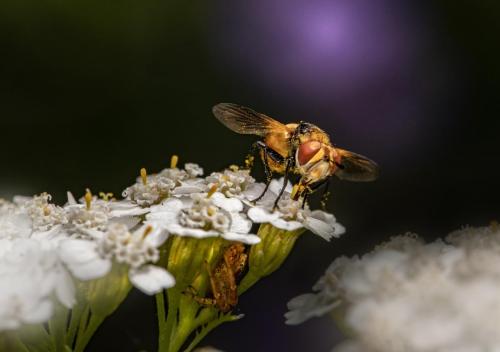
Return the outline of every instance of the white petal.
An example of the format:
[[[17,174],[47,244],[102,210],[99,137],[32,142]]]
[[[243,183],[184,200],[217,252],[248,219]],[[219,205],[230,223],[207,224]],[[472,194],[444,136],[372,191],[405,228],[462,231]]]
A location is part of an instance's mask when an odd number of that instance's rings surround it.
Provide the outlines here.
[[[67,204],[70,205],[74,205],[78,204],[72,193],[69,190],[67,193],[67,200],[68,198]]]
[[[79,231],[84,234],[85,234],[94,239],[99,240],[97,239],[101,239],[104,237],[104,233],[105,232],[90,228],[80,228]]]
[[[63,239],[68,237],[68,234],[64,231],[63,230],[62,225],[57,225],[47,231],[39,231],[35,232],[34,231],[30,238],[36,239],[43,240],[41,241],[52,240]]]
[[[152,295],[175,285],[175,278],[167,271],[163,268],[156,266],[150,265],[146,265],[134,270],[129,271],[129,278],[132,284],[137,288],[148,295]]]
[[[146,219],[151,220],[156,220],[160,221],[165,224],[170,223],[176,222],[179,211],[185,207],[185,205],[183,201],[179,199],[175,198],[171,198],[159,205],[154,206],[150,208],[150,213],[146,217]]]
[[[288,231],[294,231],[303,227],[304,227],[303,224],[297,221],[287,221],[283,219],[279,218],[275,219],[270,222],[274,227]]]
[[[273,179],[270,184],[269,189],[269,190],[277,195],[278,194],[279,194],[283,186],[284,182],[284,178],[283,177],[279,179]],[[288,182],[284,192],[290,194],[291,194],[293,188],[291,182]]]
[[[27,202],[32,200],[34,198],[32,197],[17,195],[13,197],[13,201],[16,205],[21,206]]]
[[[129,229],[131,229],[141,222],[141,220],[139,217],[131,216],[124,216],[120,217],[116,217],[109,220],[109,223],[119,223],[124,225]]]
[[[259,236],[251,234],[241,233],[227,232],[229,233],[225,233],[221,236],[227,240],[241,242],[243,243],[252,245],[253,244],[259,243],[261,240]]]
[[[345,232],[345,228],[340,224],[336,222],[333,215],[322,211],[317,210],[312,212],[310,216],[305,219],[304,223],[304,227],[328,241],[333,237],[338,237]]]
[[[252,226],[252,222],[243,214],[237,213],[231,213],[231,226],[230,230],[231,232],[242,233],[246,233],[250,232]]]
[[[84,263],[97,259],[99,256],[96,250],[96,243],[92,241],[87,240],[75,239],[70,239],[61,242],[59,246],[59,256],[63,262],[71,264],[75,264]]]
[[[57,284],[55,288],[57,297],[62,304],[68,308],[70,308],[74,305],[75,301],[75,287],[72,278],[65,270],[61,272]]]
[[[331,214],[321,210],[315,210],[311,212],[310,216],[323,221],[327,223],[332,225],[336,223],[336,219],[333,214]]]
[[[268,211],[260,207],[252,207],[254,208],[250,208],[248,212],[248,216],[253,222],[258,223],[269,223],[279,218],[279,213],[271,213]]]
[[[212,196],[211,198],[213,203],[217,206],[229,212],[239,212],[243,210],[243,205],[241,201],[239,199],[235,198],[227,198],[226,196],[219,192],[215,192]]]
[[[287,305],[289,312],[285,313],[286,322],[285,323],[289,325],[297,325],[313,317],[319,317],[331,311],[332,309],[340,304],[340,300],[334,298],[326,300],[324,296],[320,294],[313,294],[309,293],[307,294],[303,294],[296,297],[289,301]]]
[[[35,308],[29,312],[25,314],[23,318],[24,322],[29,323],[41,323],[49,320],[53,313],[53,303],[49,300],[45,300],[34,306]]]
[[[112,264],[111,260],[99,258],[85,263],[73,264],[68,264],[68,267],[72,274],[79,279],[84,281],[99,278],[105,276],[111,269]]]
[[[137,206],[132,206],[132,205],[129,207],[122,207],[118,208],[112,207],[112,209],[109,213],[110,218],[111,217],[125,217],[140,216],[145,214],[149,212],[149,208],[144,208]]]
[[[248,199],[253,200],[257,198],[261,195],[265,188],[265,184],[261,183],[253,183],[255,184],[250,184],[247,188],[243,193],[244,196]]]
[[[168,236],[168,232],[162,228],[153,226],[153,229],[151,233],[146,237],[146,241],[155,247],[159,247],[167,240]],[[148,225],[147,223],[144,225]]]
[[[220,235],[220,233],[216,231],[206,231],[202,229],[195,229],[184,227],[178,224],[170,224],[166,226],[166,228],[168,232],[175,235],[193,237],[198,238],[215,237]]]

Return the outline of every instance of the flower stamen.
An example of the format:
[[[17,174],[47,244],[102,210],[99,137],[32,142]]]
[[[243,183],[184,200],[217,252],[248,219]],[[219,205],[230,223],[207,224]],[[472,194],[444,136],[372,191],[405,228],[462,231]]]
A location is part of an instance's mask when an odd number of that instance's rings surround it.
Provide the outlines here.
[[[84,197],[86,205],[86,209],[89,210],[91,209],[92,197],[93,197],[91,191],[87,187],[86,192]]]
[[[143,240],[145,238],[153,231],[153,227],[151,226],[147,226],[144,231],[142,236]]]
[[[170,163],[170,168],[175,169],[177,167],[178,161],[179,160],[178,156],[174,154],[175,155],[172,155]]]
[[[99,197],[105,201],[107,202],[113,199],[114,195],[114,194],[110,192],[106,193],[102,192],[99,192]]]
[[[207,194],[207,198],[211,198],[213,194],[217,191],[218,185],[217,183],[213,185],[212,186],[208,192]]]
[[[141,178],[144,185],[147,185],[147,172],[145,168],[141,168],[140,173]]]

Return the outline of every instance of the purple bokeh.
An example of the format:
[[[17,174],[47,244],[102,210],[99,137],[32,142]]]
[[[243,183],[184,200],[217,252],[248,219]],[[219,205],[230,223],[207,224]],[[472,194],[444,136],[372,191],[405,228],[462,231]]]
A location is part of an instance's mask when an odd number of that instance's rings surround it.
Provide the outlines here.
[[[401,1],[347,0],[264,0],[240,1],[220,0],[216,7],[214,29],[212,41],[217,62],[224,71],[243,79],[260,90],[263,97],[287,113],[296,112],[286,120],[303,119],[318,123],[333,135],[335,141],[344,145],[349,141],[358,148],[373,150],[383,158],[399,157],[419,148],[423,138],[429,138],[442,110],[438,103],[447,101],[443,95],[450,85],[448,73],[442,68],[440,54],[435,51],[429,39],[429,28],[420,12]]]

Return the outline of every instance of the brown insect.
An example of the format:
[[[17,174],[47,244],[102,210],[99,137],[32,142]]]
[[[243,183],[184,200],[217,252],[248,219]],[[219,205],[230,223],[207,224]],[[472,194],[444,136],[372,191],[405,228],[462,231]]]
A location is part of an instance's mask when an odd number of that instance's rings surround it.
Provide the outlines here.
[[[335,175],[340,179],[352,181],[374,181],[378,176],[379,172],[378,165],[367,157],[342,149],[333,146],[327,133],[311,123],[305,122],[283,124],[266,115],[257,112],[249,108],[229,103],[221,103],[213,106],[213,112],[216,118],[231,130],[241,134],[252,134],[264,138],[253,145],[258,149],[263,162],[267,180],[266,186],[263,192],[255,201],[260,200],[266,192],[272,179],[273,173],[284,174],[284,184],[275,202],[275,208],[286,187],[290,173],[301,176],[295,192],[292,196],[295,201],[302,197],[304,206],[308,195],[321,186],[325,185],[324,198],[327,194],[328,184],[331,176]]]
[[[229,312],[235,307],[238,301],[237,287],[236,278],[243,270],[246,264],[247,258],[244,245],[240,243],[236,243],[231,245],[225,250],[221,259],[212,270],[207,266],[213,298],[207,297],[201,297],[192,292],[194,289],[191,288],[191,294],[198,303],[205,306],[216,306],[222,312]]]

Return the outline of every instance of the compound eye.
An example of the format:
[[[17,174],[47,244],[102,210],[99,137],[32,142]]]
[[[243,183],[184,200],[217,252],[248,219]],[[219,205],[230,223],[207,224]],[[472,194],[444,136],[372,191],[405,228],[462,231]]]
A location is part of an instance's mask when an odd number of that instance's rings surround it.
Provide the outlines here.
[[[317,141],[310,141],[300,145],[297,152],[297,160],[300,166],[307,164],[322,147],[321,143]]]

